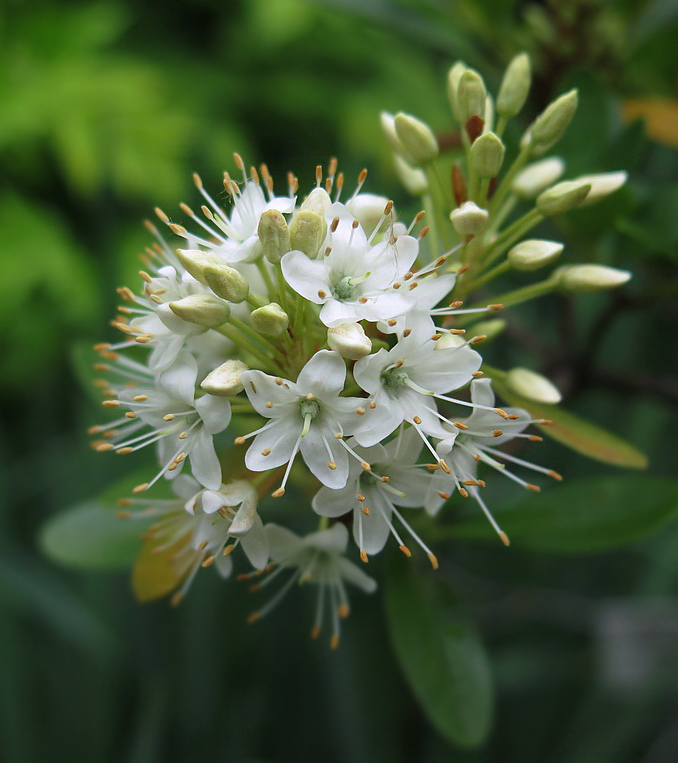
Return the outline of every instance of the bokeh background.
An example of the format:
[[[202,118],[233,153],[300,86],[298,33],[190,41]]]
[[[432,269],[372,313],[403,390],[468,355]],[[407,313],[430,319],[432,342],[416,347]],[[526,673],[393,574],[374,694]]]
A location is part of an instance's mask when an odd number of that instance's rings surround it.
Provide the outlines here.
[[[5,762],[170,763],[205,759],[242,762],[479,761],[573,763],[672,763],[678,756],[678,520],[622,550],[578,556],[539,553],[514,545],[440,542],[447,560],[441,571],[480,625],[496,682],[496,724],[486,744],[473,752],[453,749],[430,727],[401,676],[384,623],[381,598],[357,596],[338,652],[308,639],[310,610],[302,595],[293,597],[256,629],[243,624],[251,605],[246,592],[206,572],[198,576],[186,601],[175,611],[164,601],[142,606],[133,601],[127,573],[66,570],[43,556],[37,540],[39,527],[56,512],[96,495],[125,474],[126,462],[93,453],[84,430],[101,419],[100,407],[78,379],[83,346],[111,338],[117,285],[136,286],[137,255],[149,241],[141,222],[157,204],[168,210],[196,201],[190,173],[197,170],[215,193],[236,149],[251,163],[266,161],[279,184],[291,168],[310,189],[315,166],[336,155],[349,178],[369,168],[368,191],[389,195],[407,218],[418,210],[397,182],[378,123],[380,109],[409,111],[428,122],[447,146],[455,141],[445,90],[446,71],[458,57],[480,70],[495,93],[507,61],[523,49],[531,54],[536,79],[521,127],[554,97],[572,86],[580,87],[581,108],[557,151],[567,162],[568,175],[625,168],[630,174],[629,186],[602,205],[545,224],[542,235],[565,241],[568,262],[599,262],[633,270],[634,280],[619,292],[541,301],[513,311],[505,337],[487,352],[497,366],[528,365],[557,381],[568,407],[631,441],[649,455],[651,475],[674,476],[678,436],[676,361],[678,354],[678,6],[670,0],[573,0],[568,3],[509,0],[53,0],[5,0],[0,9],[0,378],[2,389],[0,556],[0,760]],[[622,472],[547,442],[529,456],[571,477],[619,476]],[[369,570],[379,576],[381,558]]]

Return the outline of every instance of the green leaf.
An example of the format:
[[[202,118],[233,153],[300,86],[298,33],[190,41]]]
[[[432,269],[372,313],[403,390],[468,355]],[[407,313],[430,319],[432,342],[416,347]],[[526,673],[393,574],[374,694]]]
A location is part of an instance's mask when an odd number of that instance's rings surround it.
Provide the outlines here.
[[[609,477],[578,480],[550,489],[539,497],[529,496],[520,504],[493,511],[496,520],[513,541],[537,551],[564,553],[598,552],[624,545],[652,533],[668,521],[678,516],[678,480],[642,475],[627,475],[620,477]],[[457,537],[487,539],[496,543],[496,534],[483,515],[479,512],[462,519],[450,532]]]
[[[418,574],[415,566],[395,557],[389,564],[386,585],[386,608],[391,638],[399,661],[412,690],[430,721],[447,740],[462,747],[477,747],[485,739],[490,728],[492,715],[492,682],[486,656],[475,629],[446,585],[439,580],[439,572],[428,575]]]
[[[152,518],[142,522],[133,519],[125,520],[118,518],[115,511],[105,508],[98,502],[90,501],[74,507],[53,517],[44,524],[40,532],[39,541],[42,550],[52,560],[67,567],[82,569],[112,570],[130,568],[142,547],[140,536],[152,522]]]
[[[637,469],[645,469],[648,465],[648,459],[642,452],[616,435],[575,415],[555,405],[537,403],[512,392],[499,376],[499,372],[483,366],[485,373],[492,378],[494,391],[510,405],[524,408],[536,418],[551,420],[552,424],[539,427],[544,433],[564,445],[588,457],[616,466]]]

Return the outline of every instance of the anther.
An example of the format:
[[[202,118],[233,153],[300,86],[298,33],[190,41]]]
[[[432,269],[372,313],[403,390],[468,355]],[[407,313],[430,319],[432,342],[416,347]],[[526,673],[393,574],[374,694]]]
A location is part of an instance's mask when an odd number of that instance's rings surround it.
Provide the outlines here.
[[[349,608],[346,604],[342,604],[338,606],[337,611],[338,615],[343,619],[347,618],[349,615]]]
[[[362,562],[367,563],[368,563],[369,560],[366,551],[362,550],[360,552],[360,558]]]
[[[328,463],[328,467],[332,470],[336,470],[337,467],[335,462],[329,461]]]
[[[444,459],[440,459],[440,465],[444,472],[448,475],[452,473],[450,468],[449,466]]]
[[[552,470],[547,471],[547,475],[558,481],[562,481],[563,477],[558,473]]]
[[[317,626],[314,626],[311,632],[311,638],[315,640],[316,639],[317,639],[320,634],[321,630],[320,626],[316,625]]]
[[[484,372],[480,371],[479,371],[472,373],[472,375],[475,378],[479,378],[483,376],[484,376]]]
[[[365,413],[365,409],[361,407],[357,408],[356,409],[356,413],[360,415],[364,415]]]
[[[430,230],[430,225],[429,227],[428,225],[423,228],[419,234],[418,238],[421,240],[422,239],[428,234]]]
[[[193,210],[186,204],[182,202],[181,202],[179,206],[182,211],[186,214],[191,217],[195,216]]]
[[[510,541],[508,537],[505,532],[501,531],[499,534],[499,536],[504,545],[508,547],[510,545]]]
[[[275,380],[275,382],[278,386],[282,386],[283,384],[283,379],[279,377],[278,376]]]
[[[175,419],[175,415],[173,414],[165,414],[167,415],[163,416],[163,421],[170,422],[174,420]]]
[[[391,319],[387,322],[390,327],[395,327],[393,326],[397,325],[397,320],[395,319]]]
[[[465,498],[468,498],[469,494],[467,490],[464,488],[460,488],[459,491],[460,495]]]
[[[335,217],[332,221],[331,225],[330,226],[330,230],[332,233],[336,232],[338,226],[340,221],[340,217]]]
[[[360,297],[358,301],[362,304],[366,304],[368,301],[369,300],[365,297]]]
[[[532,491],[535,492],[540,492],[541,488],[537,485],[527,483],[526,486],[527,489]]]
[[[273,402],[271,401],[267,401],[266,406],[269,409],[273,408]]]
[[[409,558],[412,556],[411,552],[408,547],[404,545],[400,545],[399,548],[404,555]]]
[[[262,450],[261,453],[262,456],[266,456],[270,455],[271,451],[271,449],[270,448],[266,448]]]
[[[470,427],[462,422],[454,422],[454,426],[459,429],[462,430],[466,430]]]
[[[503,409],[499,408],[494,408],[493,411],[499,415],[504,419],[507,420],[509,419],[509,415]]]
[[[242,445],[245,443],[246,439],[245,437],[239,436],[234,439],[234,444],[237,445]]]
[[[439,565],[437,558],[433,553],[428,553],[428,557],[434,570],[438,569]]]
[[[364,514],[367,516],[371,515],[370,514],[370,509],[366,506],[365,505],[362,509],[363,514]]]
[[[368,463],[364,461],[361,462],[361,467],[362,467],[364,471],[369,472],[371,471],[371,465]]]
[[[535,442],[543,442],[543,438],[539,436],[535,435],[530,435],[529,438],[530,441]]]
[[[414,423],[419,425],[421,422],[422,421],[420,417],[416,416],[414,416],[413,419]]]
[[[372,401],[370,401],[369,406],[370,409],[375,409],[377,406],[376,402]]]
[[[471,340],[471,344],[477,344],[482,342],[486,340],[487,339],[487,335],[480,335],[473,337]]]
[[[414,289],[418,286],[418,281],[417,283],[416,281],[411,284],[410,284],[408,288],[410,291]]]
[[[125,417],[129,419],[134,419],[138,416],[137,415],[135,412],[129,411],[125,413]]]
[[[317,294],[320,299],[325,299],[327,296],[326,292],[322,290],[318,290]]]
[[[439,333],[435,333],[435,334],[431,336],[431,339],[435,341],[439,340],[440,339],[442,335]]]
[[[499,303],[494,304],[488,305],[488,309],[492,310],[493,311],[498,311],[503,309],[504,308],[503,304]]]
[[[256,612],[251,614],[250,614],[247,619],[247,623],[249,624],[253,624],[257,622],[260,618],[260,614]]]
[[[492,431],[492,435],[495,437],[499,437],[503,435],[503,431],[499,429]]]
[[[339,642],[339,634],[335,633],[332,637],[330,642],[330,646],[333,650],[338,648]]]
[[[272,497],[277,498],[278,498],[282,497],[285,493],[285,489],[281,487],[272,492]]]
[[[116,400],[106,400],[101,403],[105,407],[118,407],[120,404],[120,402]]]
[[[157,206],[154,210],[154,211],[156,215],[161,221],[165,223],[169,223],[169,218],[163,210],[158,207]]]
[[[138,494],[145,491],[148,487],[148,483],[143,483],[133,488],[132,493],[134,494]]]
[[[408,329],[405,329],[403,333],[403,337],[406,338],[411,334],[411,329],[407,328]],[[438,335],[438,339],[439,337],[441,335]]]
[[[138,395],[133,397],[133,401],[138,402],[143,402],[147,400],[149,396],[145,395]]]
[[[401,288],[401,284],[399,282],[395,282],[392,286],[393,289],[397,289]],[[396,320],[394,323],[395,326],[395,322],[397,322]]]
[[[103,452],[107,451],[112,450],[114,446],[110,443],[103,443],[96,446],[96,451],[99,452]]]
[[[123,447],[116,450],[116,453],[120,455],[126,455],[134,451],[134,448],[130,447]]]
[[[438,494],[442,499],[446,500],[450,498],[450,494],[449,493],[440,491]]]

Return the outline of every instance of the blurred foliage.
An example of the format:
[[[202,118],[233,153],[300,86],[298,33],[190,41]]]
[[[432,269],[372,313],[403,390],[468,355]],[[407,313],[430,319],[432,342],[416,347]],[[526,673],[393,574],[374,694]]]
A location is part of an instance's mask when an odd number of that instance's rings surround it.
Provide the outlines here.
[[[369,191],[390,192],[405,215],[418,211],[398,187],[377,122],[380,109],[411,111],[449,138],[451,122],[444,91],[446,69],[459,56],[482,71],[495,91],[506,62],[522,48],[531,52],[536,84],[524,120],[569,86],[581,88],[581,110],[559,149],[570,175],[621,168],[631,172],[627,189],[601,205],[544,224],[537,234],[565,241],[568,262],[600,262],[634,270],[634,281],[620,293],[541,301],[511,310],[506,336],[488,348],[487,361],[499,367],[525,365],[548,374],[565,393],[568,408],[631,442],[650,457],[650,476],[619,479],[619,472],[546,442],[537,456],[582,487],[582,528],[586,511],[614,511],[614,504],[595,502],[596,483],[627,499],[619,519],[646,527],[671,517],[677,419],[678,173],[677,133],[678,7],[669,0],[592,0],[525,2],[498,0],[241,0],[237,1],[7,0],[0,9],[0,213],[4,278],[0,282],[2,417],[0,485],[6,509],[0,516],[0,758],[3,762],[66,761],[165,763],[211,757],[227,761],[504,761],[571,763],[667,763],[678,758],[676,653],[678,526],[674,520],[659,533],[626,547],[581,557],[530,552],[529,541],[511,548],[441,539],[438,586],[478,620],[496,683],[496,725],[484,747],[474,752],[455,751],[429,726],[396,667],[395,655],[422,647],[415,628],[392,650],[378,599],[357,596],[337,654],[307,640],[308,602],[293,596],[265,623],[249,631],[243,621],[251,607],[244,592],[204,572],[179,611],[162,602],[142,607],[132,600],[127,575],[64,572],[35,552],[36,528],[50,515],[99,493],[126,473],[124,459],[106,459],[88,449],[84,429],[101,417],[75,381],[72,346],[113,336],[105,322],[115,309],[114,286],[132,282],[147,237],[139,222],[158,203],[174,210],[179,200],[191,202],[190,175],[195,170],[216,190],[235,149],[254,163],[265,159],[278,183],[290,168],[309,186],[315,165],[336,154],[350,177],[367,165]],[[548,517],[577,500],[554,488],[529,504]],[[418,617],[405,588],[395,605],[391,588],[390,617]],[[498,491],[492,503],[500,512],[517,500]],[[449,620],[430,649],[447,649]],[[389,560],[385,553],[370,565],[376,575]],[[520,274],[505,277],[507,289],[521,286]],[[629,663],[640,667],[624,679]]]

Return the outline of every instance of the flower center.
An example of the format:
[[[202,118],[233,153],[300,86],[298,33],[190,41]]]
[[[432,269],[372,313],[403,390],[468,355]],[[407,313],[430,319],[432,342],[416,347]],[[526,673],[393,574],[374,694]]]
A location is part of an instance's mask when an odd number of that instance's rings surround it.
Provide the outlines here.
[[[300,403],[300,412],[304,422],[301,437],[305,437],[310,429],[311,423],[318,415],[320,408],[318,402],[314,399],[312,395],[307,395]]]
[[[332,288],[332,295],[338,300],[352,300],[356,298],[357,287],[371,276],[371,272],[367,272],[361,276],[355,277],[343,276]]]
[[[403,371],[401,367],[390,367],[382,371],[380,378],[385,389],[397,390],[407,385],[408,377],[407,373]]]

